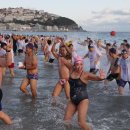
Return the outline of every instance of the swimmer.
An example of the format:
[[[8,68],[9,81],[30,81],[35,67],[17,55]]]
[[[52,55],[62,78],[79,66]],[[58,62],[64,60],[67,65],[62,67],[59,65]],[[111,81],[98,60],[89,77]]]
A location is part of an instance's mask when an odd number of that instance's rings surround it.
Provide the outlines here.
[[[90,61],[90,71],[88,72],[95,74],[99,71],[100,67],[100,63],[101,53],[100,53],[97,51],[96,50],[93,44],[89,44],[88,47],[88,53],[83,57],[86,58],[88,57]]]
[[[98,81],[104,80],[105,76],[104,72],[103,71],[99,71],[99,76],[97,76],[91,73],[87,72],[86,73],[83,69],[83,59],[82,59],[79,57],[78,56],[75,60],[74,64],[70,69],[70,74],[68,82],[69,82],[70,86],[70,100],[67,105],[66,111],[65,112],[64,121],[70,121],[75,113],[78,112],[78,120],[80,127],[84,130],[91,130],[86,122],[86,118],[88,110],[89,102],[89,100],[87,90],[87,85],[89,80]],[[69,66],[68,64],[67,66]]]
[[[2,103],[1,102],[3,95],[1,87],[3,74],[2,73],[2,67],[6,67],[11,64],[12,60],[11,58],[12,58],[11,54],[11,50],[9,50],[8,46],[6,49],[6,55],[2,56],[0,56],[0,120],[1,120],[7,124],[12,124],[12,120],[11,119],[6,113],[2,111]],[[1,47],[3,43],[0,43],[0,45]]]
[[[27,86],[30,84],[32,94],[32,98],[36,98],[37,94],[37,88],[38,72],[38,67],[37,69],[38,63],[37,58],[33,51],[34,47],[32,43],[28,43],[26,46],[26,53],[25,57],[24,66],[18,67],[21,69],[26,69],[27,71],[27,73],[26,78],[24,78],[21,84],[20,89],[21,91],[27,95],[29,95],[29,92],[27,90]]]
[[[122,55],[119,61],[118,60],[118,64],[120,69],[120,79],[118,80],[117,81],[119,94],[124,95],[124,88],[127,82],[129,83],[129,88],[130,86],[130,56],[128,55],[128,51],[124,49],[124,51],[123,49],[121,53]]]
[[[54,43],[52,47],[52,53],[57,60],[58,60],[59,70],[59,76],[60,78],[55,87],[53,91],[52,96],[55,98],[59,96],[63,88],[64,88],[67,100],[68,99],[70,99],[69,89],[69,85],[68,81],[69,77],[69,70],[62,61],[65,60],[66,62],[71,64],[71,60],[70,57],[67,56],[67,51],[65,45],[62,44],[63,41],[59,38],[56,38]],[[57,43],[61,42],[59,43],[61,43],[59,53],[57,53],[55,47]]]
[[[55,58],[54,57],[51,51],[52,47],[52,41],[53,40],[49,39],[47,41],[47,49],[46,47],[47,50],[45,56],[46,61],[50,63],[53,63]]]
[[[111,58],[109,54],[109,49],[113,47],[112,46],[111,43],[106,43],[106,46],[102,45],[101,46],[104,50],[105,48],[107,60],[107,64],[110,64],[111,60]]]
[[[11,119],[6,113],[2,111],[2,103],[1,102],[3,95],[1,88],[0,89],[0,120],[1,120],[7,124],[9,125],[13,123]]]
[[[105,81],[105,85],[109,82],[107,81],[111,81],[115,79],[116,81],[116,83],[119,77],[120,70],[119,69],[118,64],[117,64],[119,59],[117,51],[115,48],[111,48],[110,50],[109,48],[109,54],[111,58],[111,64],[107,74],[109,75],[107,76]]]
[[[0,48],[1,55],[4,54],[2,55],[6,55],[6,51],[7,47],[11,50],[11,54],[12,58],[11,57],[12,61],[12,62],[8,67],[12,78],[13,77],[15,76],[14,71],[14,57],[13,50],[10,44],[8,43],[9,44],[2,42],[1,43],[1,48],[0,46],[1,50]],[[3,76],[4,76],[6,71],[6,67],[2,67],[3,72]]]
[[[8,66],[10,73],[11,77],[14,78],[15,77],[14,68],[14,57],[13,46],[10,40],[11,39],[6,39],[7,45],[7,47],[8,45],[11,51],[12,59],[12,63]]]

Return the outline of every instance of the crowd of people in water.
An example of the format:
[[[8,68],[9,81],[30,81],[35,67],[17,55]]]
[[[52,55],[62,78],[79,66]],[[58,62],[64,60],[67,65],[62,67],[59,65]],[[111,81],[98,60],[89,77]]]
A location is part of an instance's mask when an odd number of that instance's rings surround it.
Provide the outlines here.
[[[123,41],[119,46],[115,43],[108,43],[105,41],[92,39],[87,37],[83,42],[77,43],[87,47],[86,54],[82,56],[78,54],[74,45],[73,41],[67,41],[64,37],[54,36],[41,36],[43,35],[34,36],[14,35],[16,34],[9,35],[5,34],[1,34],[0,37],[0,119],[7,124],[12,124],[13,120],[2,110],[2,99],[3,95],[2,90],[2,80],[5,75],[7,67],[9,68],[10,74],[12,78],[15,78],[14,66],[15,66],[14,60],[16,55],[24,57],[24,61],[19,63],[19,69],[24,69],[27,73],[20,86],[20,91],[27,95],[31,95],[27,89],[27,87],[30,85],[32,99],[36,99],[37,95],[38,73],[38,60],[37,56],[39,50],[43,52],[44,58],[44,62],[47,62],[51,64],[57,59],[58,63],[59,79],[54,87],[52,94],[52,105],[56,105],[57,101],[56,100],[60,93],[64,90],[66,96],[66,100],[68,101],[64,117],[64,121],[69,122],[77,111],[78,115],[78,119],[79,125],[83,130],[91,130],[90,126],[86,122],[86,118],[89,105],[89,99],[87,91],[87,85],[90,80],[95,81],[103,81],[105,86],[111,81],[115,79],[118,87],[118,91],[120,95],[124,95],[124,87],[128,81],[130,87],[130,45],[127,40],[123,40]],[[110,68],[106,74],[100,67],[101,59],[105,55],[107,59],[107,64],[110,64]],[[89,59],[90,68],[89,72],[84,70],[84,66],[85,58]]]

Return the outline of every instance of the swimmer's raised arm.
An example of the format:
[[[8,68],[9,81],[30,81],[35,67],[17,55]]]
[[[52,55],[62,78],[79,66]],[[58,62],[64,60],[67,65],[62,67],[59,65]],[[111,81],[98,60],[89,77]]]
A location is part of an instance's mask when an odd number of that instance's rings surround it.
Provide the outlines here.
[[[88,57],[88,53],[82,58],[84,59]]]
[[[106,76],[104,72],[105,71],[100,70],[99,73],[99,75],[97,76],[94,74],[86,72],[86,76],[87,80],[98,81],[104,80]]]

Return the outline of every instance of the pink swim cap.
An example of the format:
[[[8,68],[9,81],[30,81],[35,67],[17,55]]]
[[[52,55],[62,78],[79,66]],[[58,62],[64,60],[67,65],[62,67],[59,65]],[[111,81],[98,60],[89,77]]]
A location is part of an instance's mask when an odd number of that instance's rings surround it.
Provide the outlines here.
[[[74,58],[74,64],[79,63],[83,63],[83,59],[79,56],[78,56]]]

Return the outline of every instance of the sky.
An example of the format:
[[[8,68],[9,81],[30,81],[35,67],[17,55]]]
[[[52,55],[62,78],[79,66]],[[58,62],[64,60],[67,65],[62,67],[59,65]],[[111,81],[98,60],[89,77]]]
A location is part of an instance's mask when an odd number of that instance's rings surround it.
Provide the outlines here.
[[[30,9],[43,10],[46,12],[52,13],[55,14],[73,19],[76,22],[86,30],[89,31],[110,31],[112,30],[124,32],[130,32],[130,0],[0,0],[0,8],[17,7],[29,8]]]

